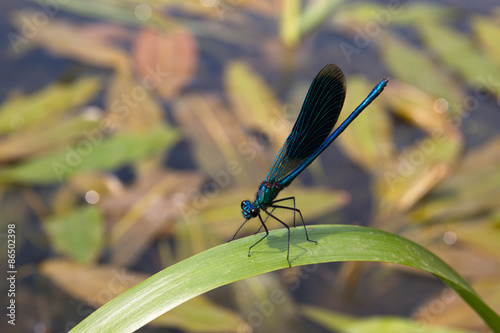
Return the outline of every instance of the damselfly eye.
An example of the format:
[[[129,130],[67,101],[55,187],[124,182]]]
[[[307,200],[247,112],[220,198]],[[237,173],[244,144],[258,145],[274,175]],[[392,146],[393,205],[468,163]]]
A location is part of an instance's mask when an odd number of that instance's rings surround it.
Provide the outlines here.
[[[252,208],[250,211],[250,215],[253,217],[257,217],[259,214],[259,210],[256,208]]]

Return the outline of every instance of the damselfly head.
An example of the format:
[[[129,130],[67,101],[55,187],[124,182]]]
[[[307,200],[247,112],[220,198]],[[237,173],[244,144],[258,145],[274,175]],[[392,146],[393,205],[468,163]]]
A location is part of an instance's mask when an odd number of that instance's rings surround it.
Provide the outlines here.
[[[248,219],[256,217],[259,215],[259,209],[249,201],[247,200],[245,200],[241,202],[241,204],[242,214],[245,219]]]

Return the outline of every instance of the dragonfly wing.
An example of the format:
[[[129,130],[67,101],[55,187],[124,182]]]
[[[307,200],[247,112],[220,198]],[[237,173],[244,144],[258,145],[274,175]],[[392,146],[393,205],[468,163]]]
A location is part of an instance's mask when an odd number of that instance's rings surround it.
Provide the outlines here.
[[[340,68],[332,63],[322,68],[313,81],[307,94],[298,117],[290,134],[278,153],[268,173],[266,180],[272,182],[279,182],[300,165],[319,148],[328,136],[334,127],[344,103],[346,90],[345,77]]]

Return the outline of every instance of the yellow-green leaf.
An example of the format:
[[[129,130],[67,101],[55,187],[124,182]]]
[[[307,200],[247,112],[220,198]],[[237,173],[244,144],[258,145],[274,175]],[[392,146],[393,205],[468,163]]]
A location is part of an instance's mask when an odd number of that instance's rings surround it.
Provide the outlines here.
[[[281,38],[284,44],[289,47],[295,47],[299,43],[300,39],[300,14],[301,0],[284,0],[282,4],[283,7],[282,12],[280,32],[281,34]]]
[[[425,41],[430,48],[440,56],[445,63],[460,74],[470,86],[475,88],[484,87],[493,92],[498,96],[500,95],[500,88],[496,82],[492,82],[490,78],[496,78],[500,77],[500,70],[498,66],[478,51],[478,46],[467,36],[441,24],[433,23],[435,24],[421,24],[417,26]]]
[[[433,95],[436,99],[443,98],[449,103],[450,107],[449,111],[452,116],[460,116],[463,111],[462,99],[463,94],[461,89],[454,78],[446,74],[426,55],[419,49],[400,39],[390,35],[386,35],[380,42],[380,50],[383,56],[382,57],[387,66],[395,76],[409,84],[415,85],[420,89]]]
[[[88,116],[80,116],[71,119],[58,122],[25,130],[17,130],[4,138],[0,139],[0,162],[25,158],[45,154],[48,152],[60,149],[62,146],[70,144],[80,139],[85,139],[86,135],[99,129],[99,121],[98,117]]]
[[[103,217],[98,207],[91,205],[85,207],[76,209],[60,216],[49,217],[43,222],[43,226],[49,238],[52,245],[55,249],[59,253],[70,257],[77,261],[85,263],[94,261],[100,253],[104,244],[104,234],[105,230]]]
[[[120,72],[127,73],[130,71],[130,63],[126,52],[109,41],[100,39],[93,31],[85,29],[92,26],[78,25],[65,21],[52,18],[47,21],[42,28],[36,30],[29,42],[45,48],[51,52],[60,56],[68,57],[91,65],[112,68]],[[15,13],[12,22],[21,32],[26,21],[30,21],[37,13],[30,10],[24,10]]]
[[[11,97],[4,102],[0,108],[0,133],[5,133],[21,129],[36,127],[45,127],[66,112],[76,107],[81,106],[93,99],[101,86],[101,82],[99,77],[84,77],[73,83],[69,84],[55,83],[35,93],[28,95],[19,95]]]
[[[47,184],[61,181],[75,173],[97,169],[102,170],[111,170],[127,163],[137,163],[144,157],[160,151],[177,140],[177,133],[160,127],[140,135],[116,135],[109,138],[104,138],[104,134],[99,131],[92,133],[86,138],[80,141],[74,146],[67,146],[62,150],[52,154],[24,162],[18,165],[11,166],[0,169],[0,182],[7,183],[42,184]]]
[[[313,306],[302,306],[301,309],[304,316],[310,320],[334,332],[347,333],[354,333],[358,332],[369,333],[377,333],[381,332],[388,333],[419,333],[423,332],[428,333],[473,333],[471,331],[435,326],[400,317],[390,316],[382,316],[362,318],[347,315],[322,308]]]

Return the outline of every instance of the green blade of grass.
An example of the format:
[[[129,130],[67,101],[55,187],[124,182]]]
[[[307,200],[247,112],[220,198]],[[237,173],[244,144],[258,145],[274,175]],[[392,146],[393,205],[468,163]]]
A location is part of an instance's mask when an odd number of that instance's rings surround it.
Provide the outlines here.
[[[169,267],[112,300],[93,313],[74,328],[71,332],[131,332],[141,327],[162,314],[188,300],[218,287],[240,280],[287,267],[286,254],[287,243],[286,230],[272,230],[268,237],[253,249],[251,257],[247,256],[248,248],[257,241],[262,234],[254,235],[212,248]],[[495,331],[500,331],[500,318],[476,293],[462,277],[440,259],[424,248],[400,236],[371,228],[343,225],[321,225],[308,228],[310,239],[318,241],[318,245],[306,241],[303,228],[291,229],[290,261],[293,266],[342,261],[375,261],[400,264],[422,269],[435,275],[456,291],[485,321]]]

